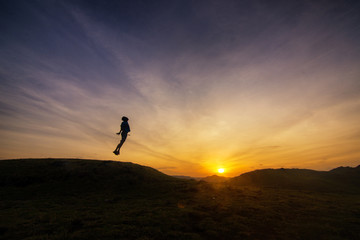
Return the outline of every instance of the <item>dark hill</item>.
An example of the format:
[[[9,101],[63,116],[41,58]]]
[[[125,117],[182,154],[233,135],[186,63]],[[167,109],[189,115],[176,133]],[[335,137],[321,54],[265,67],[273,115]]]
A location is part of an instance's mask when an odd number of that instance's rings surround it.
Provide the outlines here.
[[[38,189],[44,192],[56,192],[69,194],[74,193],[106,191],[119,191],[143,188],[151,189],[152,188],[158,189],[164,187],[183,181],[164,174],[152,168],[126,162],[105,161],[91,160],[67,159],[22,159],[20,160],[4,160],[0,161],[0,168],[1,172],[0,179],[0,186],[10,186],[21,187],[28,189]]]
[[[269,169],[257,170],[243,174],[230,180],[230,184],[234,184],[238,185],[264,187],[293,189],[323,191],[335,191],[356,192],[360,192],[360,166],[355,168],[347,167],[342,167],[328,171],[319,171],[304,169]]]

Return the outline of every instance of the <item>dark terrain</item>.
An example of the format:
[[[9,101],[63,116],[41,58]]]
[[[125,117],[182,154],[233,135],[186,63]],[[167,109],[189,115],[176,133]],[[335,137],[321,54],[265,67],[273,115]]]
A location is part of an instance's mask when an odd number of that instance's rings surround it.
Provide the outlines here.
[[[268,169],[253,171],[231,179],[226,179],[213,176],[200,181],[170,177],[152,168],[129,163],[106,161],[67,159],[30,159],[26,160],[0,160],[0,239],[82,239],[86,240],[95,239],[221,239],[360,239],[360,167],[355,168],[343,167],[326,172],[300,169]]]

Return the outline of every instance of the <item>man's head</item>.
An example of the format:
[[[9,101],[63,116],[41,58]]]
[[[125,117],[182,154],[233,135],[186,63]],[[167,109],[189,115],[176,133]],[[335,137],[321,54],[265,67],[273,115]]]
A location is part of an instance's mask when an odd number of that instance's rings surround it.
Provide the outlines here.
[[[127,117],[123,116],[122,118],[122,122],[123,121],[127,122],[129,119]]]

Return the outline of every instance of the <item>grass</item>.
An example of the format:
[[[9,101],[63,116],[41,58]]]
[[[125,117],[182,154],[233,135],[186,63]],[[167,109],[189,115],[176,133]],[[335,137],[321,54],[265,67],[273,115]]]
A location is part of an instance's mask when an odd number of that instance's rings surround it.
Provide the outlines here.
[[[348,192],[325,192],[266,187],[244,186],[231,182],[215,183],[175,179],[150,168],[134,164],[102,161],[44,159],[42,160],[17,160],[0,162],[1,175],[0,180],[0,239],[113,239],[273,239],[360,239],[360,194]]]

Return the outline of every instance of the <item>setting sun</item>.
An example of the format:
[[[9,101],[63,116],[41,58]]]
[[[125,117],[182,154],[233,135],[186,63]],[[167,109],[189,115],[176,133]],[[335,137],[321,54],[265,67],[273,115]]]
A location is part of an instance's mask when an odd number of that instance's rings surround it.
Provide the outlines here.
[[[219,168],[218,171],[218,173],[224,173],[225,171],[225,169],[223,168]]]

